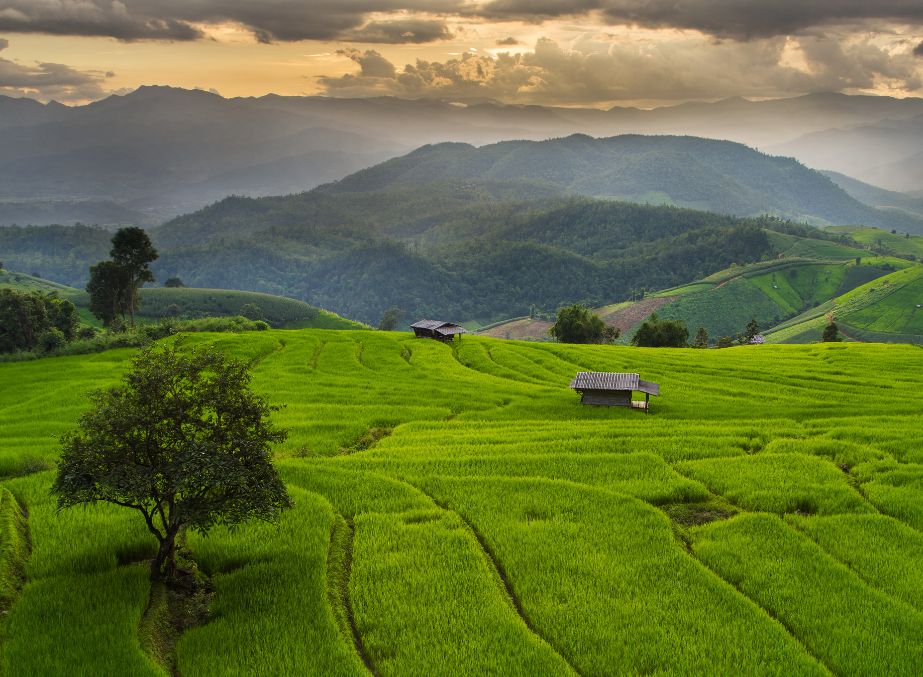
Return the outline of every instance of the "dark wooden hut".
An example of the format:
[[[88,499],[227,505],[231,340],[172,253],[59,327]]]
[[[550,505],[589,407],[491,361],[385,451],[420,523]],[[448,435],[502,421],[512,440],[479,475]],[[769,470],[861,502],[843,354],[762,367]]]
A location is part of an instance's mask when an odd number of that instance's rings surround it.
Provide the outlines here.
[[[455,335],[460,335],[467,332],[464,328],[459,325],[453,323],[436,320],[429,320],[423,319],[411,325],[411,326],[417,338],[430,338],[442,341],[451,341]]]
[[[659,384],[641,380],[638,373],[579,372],[570,384],[571,388],[581,393],[581,402],[586,405],[607,406],[621,406],[641,409],[649,413],[650,395],[659,396]],[[633,401],[633,391],[638,391],[645,394],[645,401]]]

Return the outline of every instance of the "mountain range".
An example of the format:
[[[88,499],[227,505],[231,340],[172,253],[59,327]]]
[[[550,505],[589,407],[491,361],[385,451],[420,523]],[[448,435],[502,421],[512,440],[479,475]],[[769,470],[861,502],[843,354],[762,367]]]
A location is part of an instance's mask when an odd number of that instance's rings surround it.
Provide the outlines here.
[[[790,159],[767,156],[737,143],[686,137],[625,136],[599,139],[575,135],[542,142],[504,142],[478,147],[460,143],[431,144],[307,192],[264,198],[230,197],[149,230],[160,255],[153,268],[160,281],[176,275],[192,286],[250,290],[288,295],[372,324],[386,308],[397,305],[410,313],[483,321],[524,314],[531,307],[549,310],[561,303],[579,301],[601,306],[647,290],[684,284],[730,265],[762,261],[776,252],[767,233],[786,233],[802,238],[837,239],[812,227],[788,222],[793,217],[818,223],[879,225],[905,232],[923,225],[910,211],[879,210],[857,201],[829,178]],[[108,254],[110,232],[95,227],[0,228],[0,250],[9,267],[77,286],[84,285],[88,266]]]
[[[491,102],[464,105],[435,101],[412,101],[386,97],[363,99],[268,96],[226,99],[205,91],[143,86],[134,92],[75,107],[0,96],[0,224],[96,223],[106,225],[133,223],[150,226],[231,195],[260,196],[305,191],[424,145],[452,141],[484,146],[507,140],[540,140],[580,133],[603,137],[628,134],[690,135],[735,141],[797,159],[814,168],[833,170],[896,190],[921,190],[917,172],[923,100],[822,94],[767,101],[732,99],[645,110],[625,107],[606,110],[503,105]]]

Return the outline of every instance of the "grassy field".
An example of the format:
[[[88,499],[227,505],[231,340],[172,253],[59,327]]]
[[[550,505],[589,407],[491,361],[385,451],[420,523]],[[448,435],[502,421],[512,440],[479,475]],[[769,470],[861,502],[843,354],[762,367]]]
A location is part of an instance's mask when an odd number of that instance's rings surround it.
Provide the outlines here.
[[[275,453],[296,505],[278,523],[189,537],[190,548],[216,590],[208,623],[184,633],[176,649],[180,674],[473,674],[917,674],[923,649],[923,457],[921,348],[901,345],[768,345],[708,351],[538,344],[466,336],[457,346],[372,331],[274,330],[240,335],[189,335],[185,345],[211,344],[253,364],[255,390],[285,408],[274,415],[292,434]],[[165,674],[143,648],[138,629],[150,592],[144,561],[154,546],[134,514],[104,506],[58,512],[48,494],[59,437],[87,405],[83,392],[117,381],[132,353],[126,350],[1,365],[0,444],[0,611],[0,667],[8,675]],[[637,371],[662,386],[651,416],[628,410],[583,407],[566,385],[578,370]]]

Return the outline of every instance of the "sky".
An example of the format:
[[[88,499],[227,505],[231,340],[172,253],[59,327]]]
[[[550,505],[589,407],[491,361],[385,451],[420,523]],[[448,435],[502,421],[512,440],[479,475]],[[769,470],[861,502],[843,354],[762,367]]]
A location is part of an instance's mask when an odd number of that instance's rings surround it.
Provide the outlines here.
[[[488,99],[514,104],[608,107],[615,105],[654,106],[731,97],[772,98],[830,91],[897,96],[923,96],[923,0],[0,0],[0,94],[79,104],[153,84],[212,90],[226,97],[270,94],[358,97],[386,95],[467,102]]]

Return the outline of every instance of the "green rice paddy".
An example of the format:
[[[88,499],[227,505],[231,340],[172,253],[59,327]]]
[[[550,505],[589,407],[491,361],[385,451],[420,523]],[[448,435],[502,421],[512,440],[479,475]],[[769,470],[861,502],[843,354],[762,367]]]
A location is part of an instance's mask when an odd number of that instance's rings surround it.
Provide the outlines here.
[[[209,622],[183,633],[176,648],[177,669],[182,675],[739,674],[918,674],[923,660],[923,348],[906,345],[823,344],[750,346],[722,350],[658,349],[525,343],[466,336],[454,347],[396,332],[274,330],[240,335],[190,334],[183,345],[211,344],[254,365],[253,387],[271,403],[286,405],[274,418],[292,431],[275,460],[296,505],[275,525],[260,524],[188,538],[190,550],[215,587]],[[49,492],[60,436],[87,406],[85,391],[112,383],[124,372],[133,351],[126,350],[0,365],[0,670],[7,675],[160,675],[166,671],[147,651],[141,627],[150,592],[145,560],[153,555],[153,543],[133,513],[106,506],[57,512]],[[649,417],[631,410],[582,407],[567,383],[580,370],[635,371],[662,386]]]

